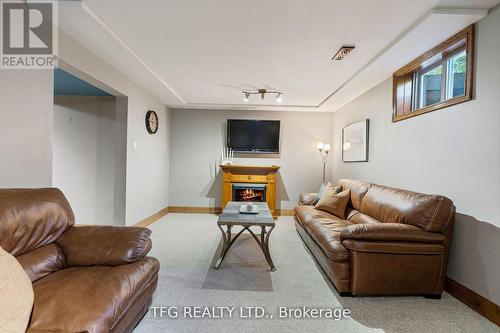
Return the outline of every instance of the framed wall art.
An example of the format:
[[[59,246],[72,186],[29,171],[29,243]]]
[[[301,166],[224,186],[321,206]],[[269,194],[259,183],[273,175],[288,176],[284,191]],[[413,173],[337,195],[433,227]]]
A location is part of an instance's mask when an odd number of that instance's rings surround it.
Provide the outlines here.
[[[369,138],[369,119],[367,119],[362,121],[354,123],[343,128],[342,131],[342,162],[368,162]]]

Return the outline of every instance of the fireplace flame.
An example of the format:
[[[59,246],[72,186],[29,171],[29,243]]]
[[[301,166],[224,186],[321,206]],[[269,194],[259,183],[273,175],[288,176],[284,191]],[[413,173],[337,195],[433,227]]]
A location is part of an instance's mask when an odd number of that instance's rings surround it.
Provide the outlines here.
[[[244,200],[251,200],[257,198],[259,198],[261,201],[262,199],[262,193],[260,193],[256,192],[251,189],[245,189],[241,195],[241,196],[243,199]]]

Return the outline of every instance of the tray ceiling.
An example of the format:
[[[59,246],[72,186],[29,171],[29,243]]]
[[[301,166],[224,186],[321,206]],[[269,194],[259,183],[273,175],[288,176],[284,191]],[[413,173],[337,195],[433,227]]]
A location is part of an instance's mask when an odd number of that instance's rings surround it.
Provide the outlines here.
[[[83,2],[61,2],[59,25],[61,30],[90,49],[98,56],[131,78],[172,108],[217,108],[316,111],[333,111],[393,74],[394,70],[464,27],[481,19],[499,0],[451,1],[424,0],[418,1],[384,0],[372,1],[306,1],[275,0],[267,1],[216,0],[210,1],[178,0],[141,2],[130,0],[87,0]],[[263,101],[255,95],[247,104],[243,101],[241,89],[274,88],[284,92],[283,105],[277,105],[271,96]],[[342,44],[354,44],[357,48],[342,61],[331,61],[332,57]]]

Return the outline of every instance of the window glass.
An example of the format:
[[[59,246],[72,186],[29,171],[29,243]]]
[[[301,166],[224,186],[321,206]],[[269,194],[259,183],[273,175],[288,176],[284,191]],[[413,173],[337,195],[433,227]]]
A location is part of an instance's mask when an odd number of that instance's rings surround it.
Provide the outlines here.
[[[464,50],[451,57],[447,61],[447,78],[446,99],[465,95],[465,87],[466,65],[466,54],[465,50]]]
[[[441,64],[438,65],[423,72],[422,73],[420,79],[420,107],[424,107],[441,101],[441,92],[442,72],[442,68]]]

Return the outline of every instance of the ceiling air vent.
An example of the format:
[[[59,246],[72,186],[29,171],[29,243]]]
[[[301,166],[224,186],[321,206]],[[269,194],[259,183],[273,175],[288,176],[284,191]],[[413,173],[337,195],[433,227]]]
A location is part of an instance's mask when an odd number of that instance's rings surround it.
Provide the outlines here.
[[[352,50],[356,47],[352,45],[345,45],[341,47],[333,57],[332,60],[336,60],[340,61],[341,60],[347,55],[352,52]]]

